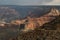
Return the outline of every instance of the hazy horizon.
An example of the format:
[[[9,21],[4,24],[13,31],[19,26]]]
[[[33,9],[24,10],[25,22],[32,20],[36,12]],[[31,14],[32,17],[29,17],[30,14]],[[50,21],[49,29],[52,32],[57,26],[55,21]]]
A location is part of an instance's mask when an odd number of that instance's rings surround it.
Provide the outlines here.
[[[37,6],[42,5],[60,5],[60,0],[0,0],[0,5],[39,5]]]

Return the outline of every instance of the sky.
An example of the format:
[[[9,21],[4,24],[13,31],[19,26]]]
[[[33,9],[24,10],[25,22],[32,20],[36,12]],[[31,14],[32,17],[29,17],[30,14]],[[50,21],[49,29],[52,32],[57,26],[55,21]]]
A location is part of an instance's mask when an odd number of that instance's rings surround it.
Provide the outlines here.
[[[0,0],[0,5],[60,5],[60,0]]]

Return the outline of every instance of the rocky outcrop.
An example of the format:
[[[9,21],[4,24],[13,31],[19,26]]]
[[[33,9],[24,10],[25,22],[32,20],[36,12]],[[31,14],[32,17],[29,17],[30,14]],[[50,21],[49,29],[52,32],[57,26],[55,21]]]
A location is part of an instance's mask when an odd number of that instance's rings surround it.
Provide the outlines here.
[[[54,8],[52,8],[49,12],[42,16],[37,18],[33,18],[27,17],[28,22],[25,22],[25,26],[26,24],[25,29],[28,30],[33,30],[37,27],[39,27],[46,23],[47,23],[55,19],[56,19],[56,17],[60,15],[60,14],[59,10],[58,10]]]

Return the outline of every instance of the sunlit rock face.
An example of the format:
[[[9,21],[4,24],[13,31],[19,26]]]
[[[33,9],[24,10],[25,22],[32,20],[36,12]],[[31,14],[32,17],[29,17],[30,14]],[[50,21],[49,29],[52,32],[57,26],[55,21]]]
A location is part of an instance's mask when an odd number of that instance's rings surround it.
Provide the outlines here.
[[[24,24],[25,20],[26,19],[22,20],[15,20],[11,21],[11,24],[20,25],[20,24]]]
[[[59,10],[58,10],[54,8],[52,8],[48,13],[40,17],[36,18],[27,17],[28,22],[24,24],[27,26],[25,26],[25,30],[33,30],[37,27],[39,27],[46,23],[47,23],[57,18],[55,17],[60,15],[60,14]]]
[[[60,11],[58,9],[52,8],[48,14],[48,16],[59,16],[60,15]]]

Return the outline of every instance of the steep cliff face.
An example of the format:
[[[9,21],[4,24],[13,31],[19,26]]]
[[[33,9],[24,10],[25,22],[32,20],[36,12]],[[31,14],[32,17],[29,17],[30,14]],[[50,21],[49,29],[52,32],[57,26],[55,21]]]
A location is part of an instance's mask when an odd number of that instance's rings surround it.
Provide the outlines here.
[[[56,17],[60,15],[60,14],[59,10],[58,10],[54,8],[52,8],[48,13],[42,16],[37,18],[33,18],[27,17],[28,22],[26,24],[25,29],[28,30],[33,30],[37,27],[39,27],[46,23],[47,23],[55,19],[56,19]]]

